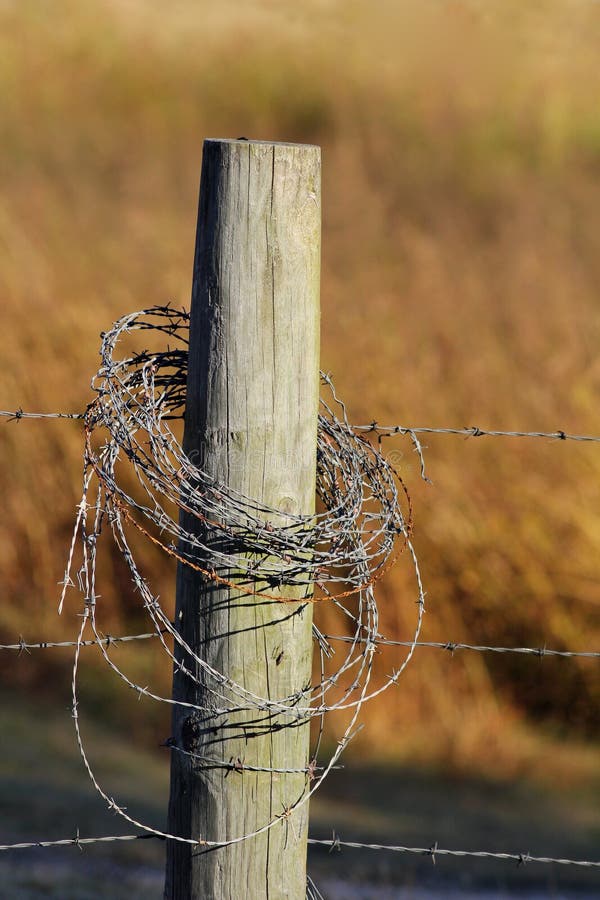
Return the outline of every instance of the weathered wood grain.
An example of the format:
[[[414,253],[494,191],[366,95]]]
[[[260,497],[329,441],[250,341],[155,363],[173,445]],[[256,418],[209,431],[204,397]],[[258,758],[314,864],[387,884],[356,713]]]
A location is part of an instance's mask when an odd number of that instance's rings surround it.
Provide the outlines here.
[[[320,242],[320,149],[312,146],[226,140],[205,142],[204,149],[193,283],[184,447],[187,453],[220,482],[284,513],[310,514],[314,511],[318,396]],[[311,604],[265,602],[212,584],[186,567],[178,571],[176,622],[185,640],[216,668],[259,695],[273,699],[288,696],[311,680]],[[308,808],[307,804],[262,835],[232,846],[213,850],[168,842],[165,897],[199,900],[305,898]],[[205,840],[228,840],[258,829],[296,802],[308,788],[306,775],[205,768],[174,749],[172,756],[169,831]],[[251,710],[218,717],[175,708],[172,737],[200,756],[257,766],[304,769],[309,761],[309,724]],[[175,672],[173,696],[215,709],[206,676],[198,670],[200,689]],[[308,596],[309,588],[295,589],[299,598]]]

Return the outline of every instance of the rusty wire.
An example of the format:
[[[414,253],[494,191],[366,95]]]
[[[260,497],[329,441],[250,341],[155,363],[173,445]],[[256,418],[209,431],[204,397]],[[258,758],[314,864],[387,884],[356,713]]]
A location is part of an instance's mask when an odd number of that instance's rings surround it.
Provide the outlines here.
[[[75,651],[72,682],[73,709],[78,747],[91,782],[112,811],[146,832],[193,845],[225,846],[267,831],[307,801],[329,773],[356,732],[362,705],[398,681],[414,652],[424,614],[425,596],[411,534],[412,512],[407,489],[398,474],[370,442],[354,432],[329,377],[322,375],[324,390],[318,422],[317,493],[324,511],[310,516],[283,514],[210,479],[182,450],[171,424],[183,416],[187,371],[188,313],[165,307],[156,307],[120,318],[101,338],[101,366],[92,383],[97,396],[85,411],[83,484],[59,604],[60,612],[73,581],[77,548],[83,561],[75,576],[85,600]],[[201,835],[185,838],[156,830],[135,818],[99,785],[85,748],[79,719],[78,678],[80,655],[90,629],[110,670],[139,696],[196,710],[196,705],[160,695],[148,685],[139,685],[118,665],[100,628],[101,601],[97,585],[98,538],[107,530],[128,567],[134,587],[167,658],[190,680],[200,683],[192,668],[202,673],[202,685],[210,694],[215,715],[255,709],[293,724],[345,710],[350,720],[328,761],[318,767],[314,759],[307,765],[304,792],[289,807],[251,832],[227,839],[207,841]],[[312,582],[319,588],[318,601],[334,603],[348,629],[348,640],[332,671],[324,664],[335,652],[316,628],[312,629],[322,663],[320,677],[286,697],[259,696],[214,667],[183,640],[140,569],[129,537],[138,532],[164,553],[214,582],[269,603],[299,602],[289,589]],[[406,548],[416,576],[414,637],[395,669],[375,686],[371,684],[380,621],[373,585]],[[152,331],[168,340],[168,347],[157,352],[144,350],[117,359],[116,349],[122,339]],[[241,761],[200,758],[172,742],[171,750],[194,756],[196,764],[239,771],[249,768]],[[195,530],[183,526],[178,510],[203,526]],[[260,771],[288,773],[284,760],[273,760],[273,766]],[[125,472],[136,475],[135,488],[129,487]],[[187,662],[176,661],[176,647],[184,653]]]

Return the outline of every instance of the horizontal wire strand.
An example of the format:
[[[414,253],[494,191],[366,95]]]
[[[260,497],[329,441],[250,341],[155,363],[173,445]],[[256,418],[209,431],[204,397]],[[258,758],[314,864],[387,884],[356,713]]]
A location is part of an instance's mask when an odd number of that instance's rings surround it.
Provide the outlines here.
[[[425,434],[470,437],[500,437],[545,439],[556,442],[561,441],[600,443],[600,436],[572,433],[559,429],[551,432],[537,431],[485,429],[478,426],[447,427],[391,425],[381,425],[375,421],[369,424],[351,426],[353,432],[378,434],[386,437]],[[24,419],[51,419],[84,420],[87,413],[69,412],[52,412],[46,413],[26,412],[20,407],[15,410],[0,410],[0,417],[4,417],[11,421],[20,421]]]
[[[453,654],[460,651],[467,651],[483,653],[512,654],[528,655],[539,658],[548,657],[567,658],[600,659],[600,651],[585,651],[557,650],[543,646],[537,647],[508,647],[492,645],[484,645],[450,641],[441,642],[425,641],[414,642],[415,649],[429,648],[443,650]],[[23,652],[35,649],[74,648],[78,645],[78,641],[42,641],[30,642],[20,639],[17,643],[0,644],[0,650]],[[98,639],[83,640],[78,646],[87,647],[102,645],[108,647],[115,644],[156,638],[160,636],[156,631],[141,634],[120,636],[107,635]],[[398,641],[377,636],[377,646],[396,646],[408,648],[414,645],[412,641]],[[319,631],[319,637],[327,641],[336,641],[347,643],[356,640],[348,636],[324,634]],[[366,642],[368,638],[356,638],[360,642]],[[165,634],[167,629],[162,629],[160,633]]]
[[[437,843],[427,848],[396,845],[389,845],[342,840],[334,833],[334,837],[327,839],[308,838],[308,845],[328,847],[330,851],[345,848],[363,850],[384,851],[414,854],[431,857],[434,862],[436,856],[447,856],[463,858],[473,858],[507,860],[515,861],[520,865],[532,862],[550,864],[570,865],[579,867],[600,868],[600,861],[586,860],[544,856],[536,856],[529,853],[517,853],[486,851],[457,850],[440,848]]]
[[[600,861],[548,856],[537,856],[528,852],[478,851],[442,848],[436,843],[428,847],[417,847],[342,840],[335,832],[332,838],[322,839],[308,837],[309,846],[322,846],[331,851],[345,849],[381,851],[412,854],[430,857],[434,861],[437,856],[513,861],[520,865],[530,863],[553,864],[590,868],[600,868]],[[45,841],[34,841],[0,845],[0,851],[20,850],[68,846],[81,847],[98,843],[125,842],[140,840],[165,840],[164,836],[155,833],[141,834],[117,835],[82,838],[79,834],[74,838]]]

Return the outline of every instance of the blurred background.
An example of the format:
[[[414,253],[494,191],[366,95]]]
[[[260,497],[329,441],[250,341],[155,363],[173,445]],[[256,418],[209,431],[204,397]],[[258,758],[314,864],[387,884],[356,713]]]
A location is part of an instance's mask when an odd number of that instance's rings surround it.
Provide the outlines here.
[[[165,301],[188,306],[202,144],[204,137],[246,137],[321,144],[323,160],[322,367],[331,372],[353,421],[599,433],[600,343],[600,4],[583,0],[302,0],[220,0],[59,0],[4,0],[0,4],[0,408],[42,411],[82,409],[91,398],[89,381],[98,364],[99,333],[121,314]],[[600,454],[594,445],[430,436],[425,454],[432,487],[420,481],[418,460],[406,438],[388,444],[414,501],[416,544],[429,602],[422,639],[578,650],[598,650],[600,631]],[[349,763],[404,774],[447,795],[449,780],[540,791],[568,791],[572,813],[560,799],[557,829],[581,834],[580,853],[597,844],[600,824],[589,805],[600,793],[598,710],[600,683],[596,661],[446,653],[422,649],[395,689],[363,711],[364,729],[349,750]],[[0,641],[65,639],[76,634],[81,597],[72,591],[61,620],[57,604],[80,486],[82,435],[77,423],[31,421],[0,425]],[[168,714],[126,692],[90,650],[82,677],[86,714],[99,730],[98,756],[124,733],[133,753],[147,753],[168,735]],[[69,652],[0,655],[6,717],[4,776],[15,781],[14,708],[34,722],[54,706],[68,719]],[[106,543],[101,578],[103,629],[113,634],[147,630],[121,562]],[[398,639],[411,638],[415,609],[410,570],[404,560],[379,588],[384,632]],[[136,680],[168,692],[172,675],[161,654],[139,646],[119,648],[120,659]],[[173,592],[173,569],[149,548],[139,548],[154,589],[168,604]],[[163,791],[167,758],[146,760]],[[44,757],[50,726],[36,737]],[[24,718],[18,744],[32,741]]]

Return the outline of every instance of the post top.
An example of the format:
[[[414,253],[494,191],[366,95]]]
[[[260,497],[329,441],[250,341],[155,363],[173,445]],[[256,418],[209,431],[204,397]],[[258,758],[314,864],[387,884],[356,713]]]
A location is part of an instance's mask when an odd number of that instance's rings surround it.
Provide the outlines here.
[[[321,149],[319,145],[303,143],[260,140],[245,138],[247,137],[241,137],[236,139],[226,138],[206,138],[203,144],[233,144],[248,145],[246,144],[279,147],[288,147]]]

